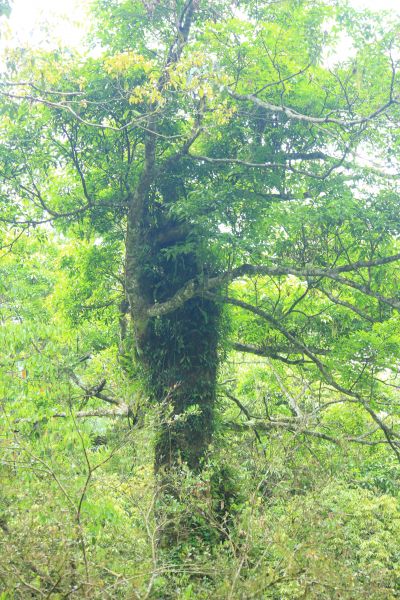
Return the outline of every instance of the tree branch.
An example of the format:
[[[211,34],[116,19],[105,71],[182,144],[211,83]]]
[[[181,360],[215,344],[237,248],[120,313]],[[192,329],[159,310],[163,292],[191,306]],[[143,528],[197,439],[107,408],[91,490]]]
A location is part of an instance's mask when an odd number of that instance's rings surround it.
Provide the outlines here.
[[[366,286],[343,277],[339,274],[358,270],[364,268],[371,268],[400,261],[400,253],[368,261],[359,261],[331,268],[323,269],[319,267],[309,266],[302,268],[279,266],[269,266],[245,264],[241,266],[214,277],[200,281],[197,279],[189,280],[170,300],[147,307],[146,311],[147,317],[155,317],[164,315],[177,309],[188,300],[212,289],[220,287],[242,277],[254,275],[275,276],[293,275],[299,277],[305,278],[309,277],[330,278],[344,285],[350,286],[395,308],[400,310],[400,300],[386,297],[371,290]]]
[[[387,102],[367,116],[348,120],[334,118],[329,116],[323,117],[317,117],[304,114],[283,105],[275,105],[260,99],[255,94],[239,94],[227,88],[227,91],[230,96],[240,101],[249,101],[256,105],[273,112],[279,112],[284,114],[290,119],[301,121],[312,124],[334,124],[345,128],[357,126],[365,124],[371,121],[381,114],[386,112],[391,106],[399,104],[398,98],[391,97]]]
[[[267,421],[251,419],[242,423],[228,422],[224,425],[236,431],[254,430],[254,426],[260,431],[269,432],[267,431],[283,429],[297,435],[304,435],[327,441],[340,446],[346,443],[354,443],[367,446],[388,445],[389,443],[387,439],[373,440],[367,440],[362,437],[348,437],[336,438],[325,433],[305,428],[283,421],[277,421],[273,420]]]
[[[286,364],[293,365],[304,364],[305,360],[303,359],[290,359],[281,355],[280,352],[284,351],[288,354],[298,354],[298,350],[292,350],[291,353],[289,349],[285,350],[280,350],[272,346],[268,346],[258,347],[248,344],[238,343],[240,342],[235,342],[231,344],[232,348],[238,352],[249,353],[258,356],[271,358],[275,360],[278,360]]]
[[[98,398],[106,402],[120,407],[125,406],[123,402],[116,399],[107,395],[102,392],[106,384],[106,380],[104,379],[97,385],[89,388],[83,384],[79,377],[70,369],[67,372],[72,381],[81,389],[83,390],[87,398],[93,397]]]
[[[244,309],[263,318],[268,322],[293,344],[299,348],[317,367],[326,382],[336,390],[345,395],[355,399],[368,412],[371,417],[379,426],[383,432],[389,444],[393,450],[400,463],[400,443],[393,440],[393,436],[398,437],[384,422],[375,412],[360,394],[339,384],[335,379],[332,374],[317,356],[315,356],[305,344],[299,340],[289,331],[274,317],[262,309],[251,305],[243,301],[236,299],[207,292],[205,296],[213,300],[225,302]]]

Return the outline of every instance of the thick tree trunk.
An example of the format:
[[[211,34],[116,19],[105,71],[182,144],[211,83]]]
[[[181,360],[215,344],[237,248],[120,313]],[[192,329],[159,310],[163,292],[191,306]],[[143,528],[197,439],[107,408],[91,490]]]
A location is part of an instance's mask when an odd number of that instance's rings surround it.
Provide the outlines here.
[[[172,314],[150,321],[143,347],[150,392],[155,400],[166,404],[165,419],[161,426],[156,447],[156,469],[169,468],[182,460],[193,470],[198,470],[212,437],[214,420],[214,410],[218,356],[217,352],[218,338],[218,308],[210,301],[194,298]],[[168,414],[168,404],[172,409],[172,414]]]
[[[216,386],[220,316],[220,309],[213,301],[199,297],[192,298],[174,311],[162,316],[149,318],[142,308],[167,301],[190,280],[204,275],[204,265],[193,249],[197,244],[189,225],[165,220],[161,211],[156,216],[150,214],[147,223],[143,223],[140,235],[128,237],[127,256],[135,267],[134,271],[126,271],[135,277],[134,284],[127,278],[127,288],[130,295],[132,317],[135,327],[137,361],[142,367],[146,386],[151,399],[162,406],[161,413],[165,416],[157,439],[155,465],[157,471],[170,468],[183,460],[192,470],[199,470],[213,433]]]

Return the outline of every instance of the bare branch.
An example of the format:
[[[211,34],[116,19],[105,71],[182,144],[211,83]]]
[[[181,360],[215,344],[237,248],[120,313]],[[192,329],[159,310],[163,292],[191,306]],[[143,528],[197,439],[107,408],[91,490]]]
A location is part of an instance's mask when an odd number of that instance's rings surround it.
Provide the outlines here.
[[[91,418],[96,417],[103,418],[130,417],[130,410],[128,405],[120,403],[117,409],[110,410],[102,409],[96,409],[85,411],[78,411],[73,415],[77,418]],[[70,418],[70,413],[63,412],[59,412],[51,415],[52,418]]]
[[[326,159],[336,160],[321,152],[316,152],[312,153],[305,153],[289,154],[282,157],[284,162],[271,162],[257,163],[235,158],[217,158],[201,155],[197,155],[189,153],[188,156],[193,159],[213,164],[236,164],[253,168],[266,168],[271,169],[278,168],[291,169],[290,164],[291,161],[307,161],[328,160]]]
[[[120,127],[114,126],[109,123],[101,122],[103,123],[89,121],[80,116],[77,111],[64,101],[58,102],[52,101],[42,97],[38,97],[31,94],[16,94],[0,90],[0,95],[6,98],[13,100],[29,101],[29,102],[68,112],[79,122],[90,127],[120,132],[135,126],[142,126],[142,122],[146,121],[149,117],[151,113],[150,112],[139,116],[135,119],[127,123]],[[158,111],[158,107],[153,110],[153,114]]]
[[[312,124],[334,124],[345,128],[363,125],[370,122],[381,114],[385,113],[391,106],[400,104],[398,98],[391,97],[387,102],[367,116],[348,120],[334,118],[330,116],[322,117],[310,116],[283,105],[279,106],[262,100],[253,94],[238,94],[227,87],[227,91],[230,96],[240,101],[249,101],[256,105],[273,112],[279,112],[284,114],[290,119],[306,122]]]
[[[319,431],[312,430],[283,421],[273,420],[267,420],[269,421],[252,419],[241,423],[231,422],[225,423],[225,426],[236,431],[254,430],[254,426],[260,431],[267,432],[273,430],[285,430],[295,434],[296,435],[304,435],[327,441],[340,446],[347,443],[352,443],[369,446],[388,445],[389,443],[387,439],[372,440],[368,440],[361,436],[359,437],[343,437],[337,438]],[[370,433],[375,433],[375,429],[374,431]]]
[[[273,346],[269,346],[257,347],[249,344],[245,344],[237,342],[231,344],[233,349],[239,352],[247,353],[263,357],[268,357],[285,363],[286,364],[293,365],[304,364],[305,360],[304,358],[298,359],[290,359],[280,354],[282,351],[288,354],[298,354],[298,349],[290,351],[289,349],[284,350],[280,350]]]
[[[83,384],[83,383],[80,379],[70,368],[67,372],[70,378],[78,387],[84,391],[86,398],[95,397],[100,399],[110,404],[118,406],[124,406],[124,403],[114,398],[104,394],[102,391],[104,389],[106,382],[104,379],[97,385],[89,388]]]
[[[346,301],[342,300],[338,297],[333,295],[327,290],[321,287],[318,287],[319,291],[320,291],[330,299],[333,303],[337,305],[342,306],[350,310],[359,316],[363,319],[375,324],[378,320],[372,317],[354,305]]]

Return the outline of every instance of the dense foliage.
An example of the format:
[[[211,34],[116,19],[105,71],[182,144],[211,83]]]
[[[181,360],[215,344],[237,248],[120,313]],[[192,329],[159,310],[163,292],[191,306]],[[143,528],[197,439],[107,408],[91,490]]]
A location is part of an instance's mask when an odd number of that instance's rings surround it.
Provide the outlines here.
[[[400,23],[390,16],[358,13],[345,4],[312,0],[252,1],[170,0],[166,1],[96,0],[90,10],[91,32],[86,50],[25,48],[9,50],[0,79],[0,233],[1,237],[0,286],[0,598],[238,598],[293,599],[297,598],[392,599],[400,595],[400,538],[399,289],[399,101]],[[345,39],[348,57],[337,52]]]

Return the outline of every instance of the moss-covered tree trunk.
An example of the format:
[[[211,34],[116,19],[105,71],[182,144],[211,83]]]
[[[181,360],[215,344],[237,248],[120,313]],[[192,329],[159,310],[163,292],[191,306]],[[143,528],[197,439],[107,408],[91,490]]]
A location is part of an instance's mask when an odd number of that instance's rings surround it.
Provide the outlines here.
[[[198,470],[211,439],[213,429],[218,357],[217,353],[219,324],[219,309],[214,303],[199,296],[190,300],[170,314],[149,320],[141,344],[139,357],[145,369],[150,394],[155,401],[166,404],[166,420],[161,426],[156,447],[156,468],[169,467],[182,459],[193,470]],[[173,259],[166,259],[161,253],[158,257],[156,272],[153,283],[153,289],[159,299],[167,300],[169,295],[200,272],[195,255],[184,253]],[[168,417],[168,404],[172,410]]]
[[[155,470],[168,469],[182,460],[193,470],[199,470],[213,433],[219,337],[220,309],[214,302],[198,296],[186,301],[167,314],[149,317],[146,313],[146,307],[164,303],[172,298],[187,282],[204,276],[206,267],[196,251],[196,237],[190,225],[167,219],[163,216],[164,210],[153,201],[152,210],[143,210],[141,222],[133,221],[127,237],[127,287],[135,333],[136,359],[142,367],[150,399],[162,405],[161,413],[166,416],[161,425],[156,446]]]

